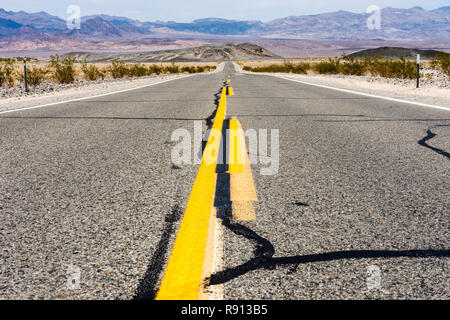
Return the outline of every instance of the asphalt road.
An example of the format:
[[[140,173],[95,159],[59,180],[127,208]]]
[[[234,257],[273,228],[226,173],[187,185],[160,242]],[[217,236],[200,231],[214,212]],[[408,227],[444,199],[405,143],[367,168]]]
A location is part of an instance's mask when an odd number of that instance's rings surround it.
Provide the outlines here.
[[[257,299],[422,298],[449,299],[449,238],[448,234],[449,192],[450,113],[446,111],[364,97],[306,85],[269,76],[238,74],[228,63],[221,74],[199,75],[129,92],[56,106],[0,115],[0,299],[22,298],[27,299],[125,299],[153,297],[163,274],[198,168],[195,164],[176,167],[171,164],[171,133],[180,127],[193,132],[194,119],[210,125],[221,87],[230,72],[234,96],[228,97],[227,115],[236,117],[245,129],[279,129],[280,161],[278,173],[270,176],[260,175],[261,164],[251,166],[259,201],[255,202],[256,222],[238,222],[222,217],[224,248],[222,272],[211,275],[211,284],[224,284],[224,299]],[[66,286],[71,264],[80,270],[80,289],[72,290]]]
[[[280,167],[277,175],[265,176],[260,174],[261,165],[253,166],[253,173],[259,200],[255,204],[257,221],[244,224],[273,246],[273,259],[257,260],[265,253],[271,255],[271,247],[261,239],[257,241],[228,231],[225,235],[225,255],[227,270],[217,277],[217,283],[225,282],[225,298],[230,299],[345,299],[363,298],[410,299],[449,299],[449,252],[450,240],[448,235],[450,204],[449,190],[450,112],[354,95],[307,85],[269,76],[236,74],[231,78],[235,96],[228,98],[228,115],[238,117],[244,129],[280,129]],[[379,285],[370,283],[378,277]]]
[[[124,93],[50,107],[0,115],[0,298],[44,299],[133,299],[137,294],[148,295],[152,282],[159,279],[159,269],[164,268],[164,253],[168,253],[198,169],[196,165],[177,168],[172,166],[171,157],[172,146],[171,133],[178,128],[188,129],[193,135],[194,120],[203,120],[204,130],[215,108],[216,94],[222,89],[226,73],[194,76]],[[69,275],[74,275],[70,265],[80,268],[80,290],[68,290],[66,283]]]

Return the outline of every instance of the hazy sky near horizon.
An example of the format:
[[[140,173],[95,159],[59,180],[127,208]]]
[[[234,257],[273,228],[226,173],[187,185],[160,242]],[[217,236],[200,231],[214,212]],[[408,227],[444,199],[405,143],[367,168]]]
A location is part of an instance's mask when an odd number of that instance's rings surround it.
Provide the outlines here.
[[[0,0],[0,8],[16,11],[23,10],[29,12],[45,11],[51,14],[64,18],[68,17],[66,10],[69,5],[79,5],[82,16],[102,13],[112,15],[123,16],[144,21],[154,21],[158,20],[169,21],[187,22],[197,19],[211,17],[245,20],[258,20],[267,21],[288,16],[295,16],[343,10],[354,12],[364,12],[371,5],[376,5],[382,8],[386,7],[409,8],[416,6],[429,10],[449,5],[449,0],[358,0],[276,0],[152,0],[38,0]]]

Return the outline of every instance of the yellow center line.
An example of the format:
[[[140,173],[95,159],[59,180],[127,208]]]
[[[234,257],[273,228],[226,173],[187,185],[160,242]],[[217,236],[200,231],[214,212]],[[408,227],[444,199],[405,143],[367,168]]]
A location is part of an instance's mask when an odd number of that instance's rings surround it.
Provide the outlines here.
[[[243,221],[254,221],[256,218],[253,202],[257,200],[257,196],[247,151],[244,133],[240,122],[236,119],[230,119],[229,144],[229,160],[230,186],[230,200],[232,203],[232,213],[233,219]]]
[[[217,157],[219,153],[220,143],[223,124],[226,112],[226,88],[223,88],[221,97],[214,122],[209,139],[205,148],[202,161],[188,201],[184,215],[159,291],[156,298],[158,300],[197,300],[201,291],[203,268],[207,244],[208,232],[212,210],[215,188]]]

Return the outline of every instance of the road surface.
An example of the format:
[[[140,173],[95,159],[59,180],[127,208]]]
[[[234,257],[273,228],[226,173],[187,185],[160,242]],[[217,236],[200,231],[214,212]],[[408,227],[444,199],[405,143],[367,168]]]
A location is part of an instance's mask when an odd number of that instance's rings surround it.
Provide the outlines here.
[[[174,248],[196,178],[201,166],[197,164],[173,165],[170,155],[176,143],[170,139],[176,129],[185,129],[194,136],[194,121],[202,121],[204,131],[212,126],[224,85],[232,87],[234,95],[226,97],[226,115],[245,129],[267,129],[269,142],[274,129],[279,129],[279,168],[274,175],[261,175],[265,163],[252,164],[250,172],[258,199],[252,202],[254,219],[234,219],[232,171],[227,167],[217,165],[212,220],[216,227],[212,250],[217,253],[206,285],[217,297],[225,299],[354,299],[363,298],[402,299],[449,299],[449,238],[448,234],[450,151],[450,112],[335,91],[268,76],[237,73],[230,62],[221,73],[194,76],[128,92],[76,102],[0,115],[0,299],[151,299],[156,297],[169,261],[176,255]],[[223,130],[235,122],[225,120]],[[209,255],[201,253],[197,258],[206,259]]]

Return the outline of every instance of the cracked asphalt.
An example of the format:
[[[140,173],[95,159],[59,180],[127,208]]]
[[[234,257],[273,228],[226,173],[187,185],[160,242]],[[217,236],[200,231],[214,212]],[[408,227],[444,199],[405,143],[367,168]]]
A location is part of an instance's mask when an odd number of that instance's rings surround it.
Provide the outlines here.
[[[255,204],[257,221],[244,223],[224,219],[224,269],[210,278],[213,284],[224,283],[224,299],[449,299],[449,188],[450,112],[354,95],[302,84],[270,76],[239,74],[229,62],[222,73],[196,76],[123,93],[55,106],[0,115],[0,299],[144,299],[153,297],[169,254],[198,169],[195,165],[173,166],[171,162],[171,133],[181,127],[193,134],[194,120],[202,121],[204,130],[210,125],[219,91],[230,73],[234,96],[228,98],[227,116],[236,116],[245,129],[280,129],[280,161],[278,174],[270,176],[260,175],[261,164],[251,166],[259,199]],[[80,267],[80,289],[72,290],[67,285],[69,266]]]
[[[225,283],[225,299],[446,299],[450,298],[449,257],[450,240],[448,235],[450,204],[449,189],[450,113],[446,111],[364,97],[306,85],[270,76],[242,74],[233,74],[231,81],[235,95],[228,98],[228,115],[238,117],[244,129],[280,129],[280,165],[278,175],[262,176],[259,171],[264,165],[252,166],[258,197],[255,208],[257,218],[255,222],[240,223],[270,243],[274,251],[264,242],[231,232],[225,233],[225,271],[212,277],[214,283]],[[267,259],[261,258],[265,253],[272,257]]]
[[[128,92],[50,107],[4,114],[0,118],[0,299],[130,299],[149,291],[141,282],[149,279],[148,267],[155,268],[155,260],[164,260],[174,240],[179,221],[171,222],[174,209],[183,211],[198,169],[197,165],[178,167],[172,166],[171,157],[172,146],[171,133],[181,127],[193,134],[194,120],[201,120],[205,131],[208,119],[215,108],[215,95],[222,87],[226,77],[224,73],[194,76]],[[80,289],[74,290],[68,289],[67,278],[73,274],[68,269],[71,265],[81,268]],[[166,239],[169,243],[160,243],[165,230],[172,230]]]

